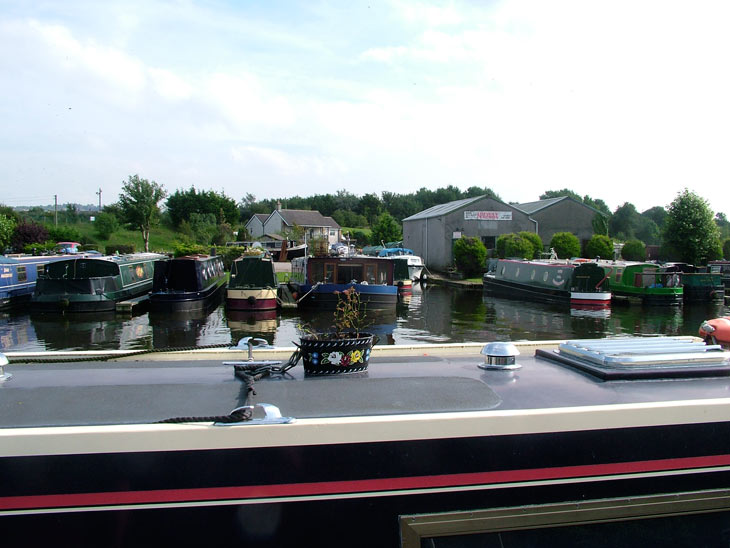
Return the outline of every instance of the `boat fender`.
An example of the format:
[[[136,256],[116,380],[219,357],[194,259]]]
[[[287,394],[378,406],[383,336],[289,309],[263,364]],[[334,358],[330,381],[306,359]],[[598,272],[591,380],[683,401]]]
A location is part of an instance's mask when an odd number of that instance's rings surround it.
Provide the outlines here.
[[[247,298],[248,303],[253,306],[256,302],[257,300],[255,296],[252,295]]]

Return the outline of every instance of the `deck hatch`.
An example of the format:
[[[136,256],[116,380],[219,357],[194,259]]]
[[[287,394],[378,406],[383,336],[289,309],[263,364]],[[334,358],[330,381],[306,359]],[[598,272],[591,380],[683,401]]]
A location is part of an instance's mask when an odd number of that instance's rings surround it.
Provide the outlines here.
[[[556,351],[537,350],[535,355],[544,358],[582,370],[605,380],[619,380],[657,378],[677,378],[719,376],[730,374],[730,352],[723,351],[719,345],[707,345],[703,342],[683,337],[634,337],[630,338],[570,340],[562,343]]]

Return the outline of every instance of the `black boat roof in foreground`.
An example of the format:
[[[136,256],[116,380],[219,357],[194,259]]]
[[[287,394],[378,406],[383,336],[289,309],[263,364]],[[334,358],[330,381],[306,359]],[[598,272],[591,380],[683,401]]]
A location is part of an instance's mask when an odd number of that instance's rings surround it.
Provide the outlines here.
[[[486,370],[478,367],[485,362],[477,344],[436,347],[375,347],[367,373],[322,377],[306,377],[300,364],[283,375],[274,375],[257,381],[251,403],[269,403],[277,406],[283,415],[299,419],[466,412],[500,412],[517,410],[646,403],[666,401],[726,398],[730,387],[728,355],[684,338],[672,339],[677,346],[675,365],[654,365],[650,358],[623,363],[620,358],[595,358],[597,350],[547,347],[534,353],[534,347],[524,347],[516,360],[520,370]],[[4,368],[13,378],[0,384],[0,428],[44,426],[150,423],[173,417],[206,417],[223,415],[246,403],[247,389],[224,361],[246,360],[245,352],[219,351],[212,360],[211,353],[181,353],[152,358],[145,354],[122,361],[83,361],[68,363],[17,363],[20,356],[9,354],[12,363]],[[255,358],[268,359],[286,354],[257,351]],[[690,356],[685,348],[701,351]],[[658,339],[642,339],[648,343]]]

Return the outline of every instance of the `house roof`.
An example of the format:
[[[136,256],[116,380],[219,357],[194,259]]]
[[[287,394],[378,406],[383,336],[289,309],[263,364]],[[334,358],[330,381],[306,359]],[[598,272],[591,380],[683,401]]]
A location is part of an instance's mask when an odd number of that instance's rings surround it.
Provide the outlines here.
[[[482,195],[476,197],[458,200],[442,204],[437,205],[403,219],[403,221],[408,221],[428,218],[435,217],[447,214],[486,197],[486,195]]]
[[[253,220],[257,220],[263,225],[266,220],[271,215],[269,214],[253,214],[252,216],[246,224],[247,225],[253,221]]]
[[[281,216],[286,224],[290,226],[296,225],[306,227],[322,227],[341,228],[331,217],[324,217],[319,211],[307,210],[284,209],[274,211],[272,214],[277,213]]]
[[[552,198],[525,203],[514,206],[529,215],[530,215],[562,201],[569,200],[600,213],[603,213],[589,205],[575,199],[569,196],[562,196],[560,197]]]

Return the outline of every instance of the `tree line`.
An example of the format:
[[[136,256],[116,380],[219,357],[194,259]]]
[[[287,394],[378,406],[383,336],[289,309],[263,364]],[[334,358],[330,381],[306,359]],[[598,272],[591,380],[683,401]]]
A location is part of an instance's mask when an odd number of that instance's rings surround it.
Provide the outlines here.
[[[95,217],[95,231],[100,240],[107,240],[121,225],[141,232],[145,249],[148,249],[149,233],[159,221],[172,228],[188,243],[219,244],[235,239],[248,239],[243,227],[254,214],[268,214],[277,208],[315,210],[334,219],[361,245],[397,240],[402,237],[402,219],[440,204],[462,199],[486,196],[502,201],[498,194],[489,188],[473,186],[463,190],[451,185],[433,190],[422,188],[415,192],[400,194],[384,190],[380,195],[369,193],[359,196],[343,189],[335,193],[259,200],[251,193],[247,193],[238,201],[222,192],[190,188],[177,190],[171,194],[161,184],[132,175],[124,183],[118,201],[105,207]],[[629,244],[661,245],[667,253],[685,257],[691,254],[680,252],[687,242],[697,251],[696,258],[713,258],[730,257],[727,240],[730,236],[730,223],[723,213],[714,214],[705,200],[688,191],[679,196],[668,209],[658,205],[639,213],[633,204],[627,202],[612,211],[602,199],[580,194],[568,188],[544,191],[539,200],[568,196],[595,209],[594,233]],[[18,250],[44,236],[43,232],[25,225],[36,223],[37,219],[27,219],[7,207],[0,207],[0,245]],[[68,223],[84,220],[74,206],[67,204],[60,217]],[[40,211],[44,216],[47,233],[49,212]]]

